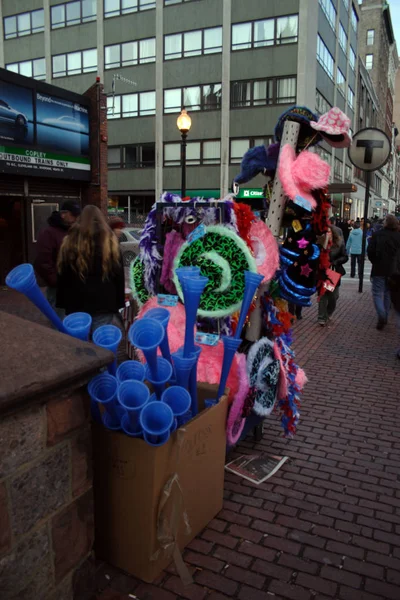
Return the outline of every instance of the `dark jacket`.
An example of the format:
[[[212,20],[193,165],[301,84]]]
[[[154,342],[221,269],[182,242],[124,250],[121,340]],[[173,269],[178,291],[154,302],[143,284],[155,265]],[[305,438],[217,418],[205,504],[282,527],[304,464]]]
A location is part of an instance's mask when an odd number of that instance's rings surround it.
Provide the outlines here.
[[[64,238],[68,231],[68,226],[63,220],[60,213],[56,211],[48,218],[48,226],[40,231],[37,240],[37,255],[34,263],[34,267],[39,276],[43,279],[46,285],[52,287],[56,287],[57,277],[57,257]]]
[[[330,254],[330,261],[332,270],[333,270],[339,273],[343,276],[346,272],[343,266],[348,260],[348,257],[344,243],[344,242],[341,238],[341,243],[337,246],[331,247]],[[342,282],[339,280],[338,287]]]
[[[68,265],[63,267],[62,272],[58,275],[57,282],[57,287],[56,306],[65,309],[67,315],[74,312],[85,312],[92,315],[103,313],[116,313],[125,306],[125,290],[124,271],[121,255],[119,264],[114,269],[107,279],[103,280],[102,275],[102,259],[100,253],[96,253],[95,258],[87,276],[83,282],[79,275]]]
[[[376,276],[389,277],[395,272],[399,252],[400,254],[400,232],[384,228],[372,236],[368,248],[368,257],[372,264],[371,277]]]

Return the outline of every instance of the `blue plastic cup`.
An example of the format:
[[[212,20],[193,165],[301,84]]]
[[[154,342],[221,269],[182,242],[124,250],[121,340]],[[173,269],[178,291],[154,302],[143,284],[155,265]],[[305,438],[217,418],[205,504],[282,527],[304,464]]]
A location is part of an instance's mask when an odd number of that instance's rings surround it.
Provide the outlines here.
[[[245,281],[245,290],[238,322],[234,336],[236,338],[240,338],[245,320],[252,301],[255,293],[258,288],[263,280],[264,276],[250,271],[245,271],[244,275]]]
[[[157,378],[157,349],[163,341],[165,334],[165,330],[159,321],[145,317],[133,323],[129,331],[128,337],[131,344],[142,351],[145,357],[151,373],[151,377],[156,380]]]
[[[188,391],[181,387],[177,386],[171,386],[163,392],[161,401],[167,404],[171,409],[177,421],[177,426],[179,427],[188,420],[188,414],[190,411],[191,401],[191,397]],[[183,420],[185,416],[187,420]]]
[[[131,380],[128,380],[121,383],[119,386],[117,394],[119,403],[126,411],[129,421],[128,427],[126,419],[124,423],[130,434],[140,433],[142,429],[139,422],[139,416],[141,411],[149,399],[150,394],[148,388],[143,382]]]
[[[228,377],[232,364],[234,356],[242,341],[242,340],[234,337],[222,336],[221,335],[224,346],[224,354],[220,382],[217,394],[217,402],[225,391],[226,384]]]
[[[201,275],[201,271],[200,267],[194,266],[187,266],[185,267],[179,267],[175,269],[175,272],[182,287],[182,280],[184,276],[196,277]]]
[[[117,350],[122,338],[122,333],[119,328],[113,325],[104,325],[95,330],[92,337],[93,343],[103,348],[110,350],[116,357]],[[110,374],[115,376],[117,368],[116,358],[107,368]]]
[[[200,346],[195,345],[195,349],[193,353],[196,359],[189,376],[189,391],[191,398],[191,412],[193,417],[198,414],[198,405],[197,382],[197,367],[199,359],[202,349]]]
[[[6,284],[11,288],[25,295],[51,322],[57,330],[63,333],[68,333],[68,332],[64,325],[43,294],[37,284],[33,266],[27,262],[16,267],[9,272],[6,278]]]
[[[69,334],[74,337],[80,339],[84,341],[88,341],[91,327],[92,323],[92,317],[87,313],[81,312],[77,312],[71,314],[64,318],[63,324]]]
[[[183,275],[182,280],[182,288],[183,292],[186,317],[184,348],[184,355],[187,359],[195,349],[194,340],[194,329],[196,322],[196,318],[201,296],[209,280],[207,277],[200,276],[194,277]]]
[[[176,385],[187,389],[188,387],[190,374],[195,364],[197,359],[196,355],[193,351],[189,357],[184,357],[184,349],[181,347],[178,351],[172,354],[176,379]]]
[[[171,363],[172,363],[168,337],[168,325],[171,315],[169,311],[165,308],[159,307],[151,309],[146,313],[145,318],[150,318],[159,321],[165,330],[165,334],[163,339],[160,345],[160,349],[163,357]]]
[[[173,371],[172,365],[166,359],[161,357],[157,357],[157,374],[156,378],[153,377],[148,364],[145,367],[145,377],[153,387],[155,393],[158,400],[160,400],[163,393],[165,389],[167,383],[170,381]]]
[[[159,446],[165,443],[169,438],[171,429],[174,424],[174,416],[170,407],[165,403],[157,401],[153,402],[147,403],[142,410],[139,418],[145,441],[151,445],[155,446]]]
[[[113,430],[119,430],[121,427],[121,421],[124,411],[117,401],[117,397],[118,383],[115,377],[105,372],[98,375],[91,380],[88,386],[88,392],[92,400],[97,403],[103,405],[105,411],[102,420],[106,427]]]
[[[144,381],[145,375],[145,367],[139,361],[133,360],[128,360],[121,363],[118,367],[116,374],[117,379],[120,384],[127,380],[131,380]]]

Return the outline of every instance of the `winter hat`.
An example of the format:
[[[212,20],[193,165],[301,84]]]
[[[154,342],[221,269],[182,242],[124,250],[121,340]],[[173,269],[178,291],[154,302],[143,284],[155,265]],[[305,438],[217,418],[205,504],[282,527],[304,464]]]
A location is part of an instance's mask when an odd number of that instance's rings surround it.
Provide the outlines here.
[[[334,107],[319,118],[317,122],[311,122],[310,124],[313,129],[319,132],[324,139],[333,147],[340,148],[346,148],[350,146],[352,139],[349,131],[351,123],[350,118],[345,115],[338,107]]]
[[[307,208],[301,200],[306,200],[310,206],[309,210],[316,208],[316,201],[310,192],[314,189],[325,188],[329,181],[330,171],[330,165],[322,160],[318,154],[307,151],[301,152],[297,157],[294,148],[287,144],[281,150],[278,170],[278,174],[285,193],[288,197],[297,203]]]
[[[277,159],[275,156],[269,156],[266,147],[264,145],[251,148],[244,154],[241,164],[241,173],[235,177],[234,181],[239,184],[246,183],[255,177],[260,173],[264,174],[268,171],[275,171],[276,167]]]
[[[61,207],[61,212],[70,212],[74,217],[78,217],[81,213],[81,209],[80,204],[72,200],[68,200],[64,202],[63,203]]]
[[[318,117],[311,110],[306,107],[298,106],[293,106],[281,115],[275,128],[275,137],[278,142],[281,142],[285,121],[288,120],[298,122],[302,125],[298,136],[297,145],[298,148],[303,148],[307,146],[317,144],[321,139],[310,126],[312,121],[317,121]]]

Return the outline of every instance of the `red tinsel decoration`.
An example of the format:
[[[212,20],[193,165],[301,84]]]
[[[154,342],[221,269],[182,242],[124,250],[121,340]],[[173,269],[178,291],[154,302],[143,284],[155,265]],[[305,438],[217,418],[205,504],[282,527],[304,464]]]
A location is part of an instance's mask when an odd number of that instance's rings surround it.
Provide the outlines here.
[[[250,237],[250,232],[251,224],[255,219],[254,213],[253,213],[251,208],[248,204],[234,202],[233,205],[237,222],[238,231],[239,235],[246,243],[251,250],[253,250]]]
[[[317,236],[317,244],[318,242],[318,236],[322,236],[326,234],[330,231],[329,222],[329,214],[331,209],[331,205],[327,198],[326,190],[316,190],[311,193],[317,201],[317,207],[312,216],[313,228]],[[326,291],[323,284],[327,277],[326,272],[330,267],[330,243],[327,248],[323,248],[320,244],[320,256],[317,275],[317,290],[319,299]]]

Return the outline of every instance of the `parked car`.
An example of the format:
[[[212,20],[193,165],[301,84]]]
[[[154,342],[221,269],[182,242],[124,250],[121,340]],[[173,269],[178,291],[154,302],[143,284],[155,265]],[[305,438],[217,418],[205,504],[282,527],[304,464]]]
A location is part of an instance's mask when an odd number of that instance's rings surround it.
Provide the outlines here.
[[[10,123],[10,122],[14,124],[18,127],[25,127],[28,121],[27,116],[19,111],[11,107],[8,103],[1,99],[0,100],[0,121]]]
[[[142,231],[137,228],[126,227],[122,230],[119,238],[121,250],[123,258],[123,263],[125,267],[129,267],[131,263],[136,257],[139,253],[139,243]]]
[[[62,116],[55,118],[47,118],[43,120],[43,124],[49,125],[60,128],[69,130],[82,131],[86,132],[88,128],[86,124],[81,122],[73,117],[69,116]]]

